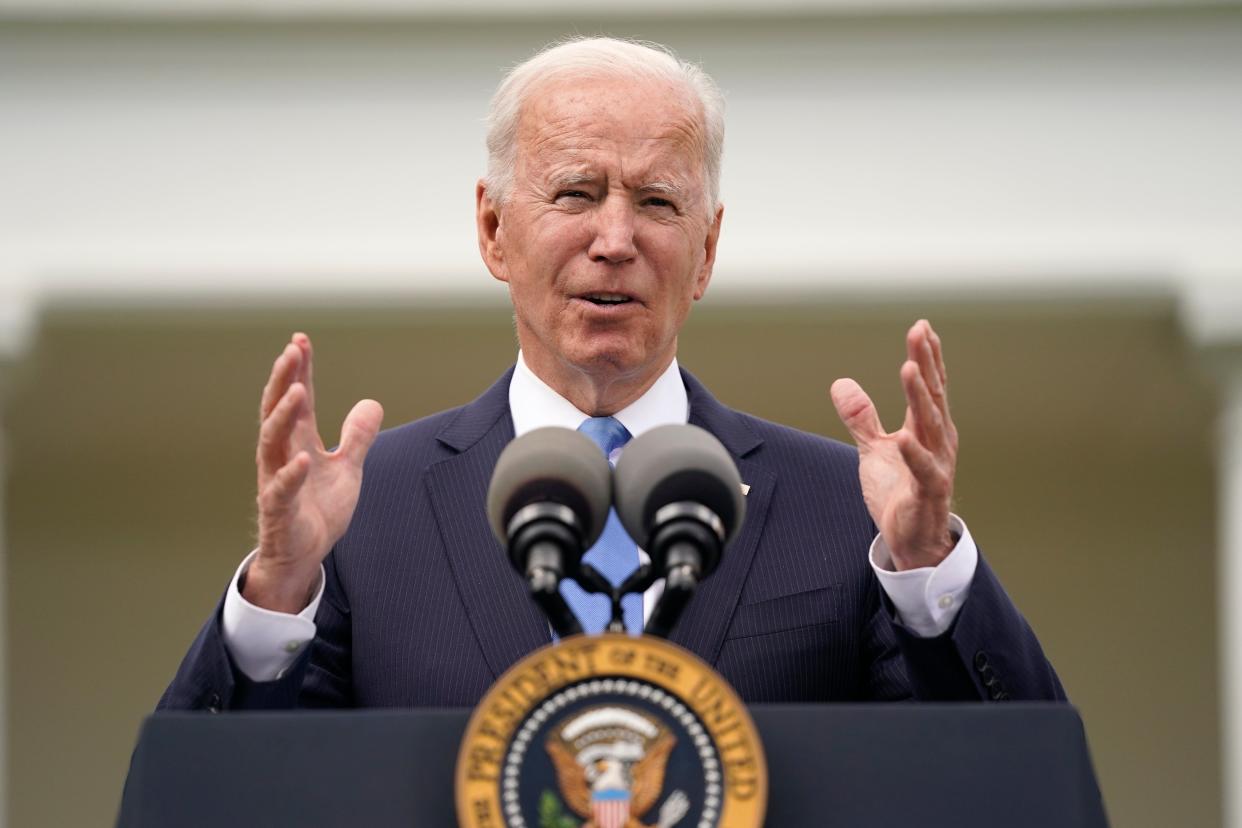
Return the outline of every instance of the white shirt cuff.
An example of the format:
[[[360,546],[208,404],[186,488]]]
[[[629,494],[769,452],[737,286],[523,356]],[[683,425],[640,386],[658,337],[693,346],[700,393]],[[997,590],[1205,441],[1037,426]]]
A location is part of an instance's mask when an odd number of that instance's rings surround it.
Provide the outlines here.
[[[895,607],[898,621],[921,637],[936,637],[948,631],[967,596],[978,563],[978,551],[970,532],[960,517],[950,514],[950,531],[960,536],[956,546],[939,565],[898,572],[894,570],[890,551],[882,536],[877,535],[870,549],[869,560],[881,585]]]
[[[321,564],[319,584],[308,606],[296,615],[268,610],[254,605],[242,596],[238,584],[256,554],[257,550],[249,554],[238,568],[226,594],[222,615],[222,628],[224,645],[237,668],[253,682],[279,680],[317,633],[314,618],[324,591],[324,572]]]

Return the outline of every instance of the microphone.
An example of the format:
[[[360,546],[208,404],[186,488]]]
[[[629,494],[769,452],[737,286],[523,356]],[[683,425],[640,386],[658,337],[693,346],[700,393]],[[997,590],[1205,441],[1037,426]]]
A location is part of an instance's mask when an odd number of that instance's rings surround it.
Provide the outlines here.
[[[492,530],[509,555],[512,564],[525,579],[533,598],[546,613],[556,633],[563,638],[583,631],[559,591],[559,581],[576,570],[584,551],[593,545],[604,529],[612,497],[612,468],[595,443],[582,434],[568,428],[548,427],[534,430],[512,441],[502,452],[493,471],[487,498],[487,511]]]
[[[666,638],[701,580],[717,569],[724,544],[741,526],[745,510],[739,471],[724,446],[708,432],[693,425],[669,425],[656,428],[631,441],[618,460],[614,473],[615,505],[619,518],[628,533],[652,558],[652,575],[664,575],[666,588],[646,627],[645,633]]]

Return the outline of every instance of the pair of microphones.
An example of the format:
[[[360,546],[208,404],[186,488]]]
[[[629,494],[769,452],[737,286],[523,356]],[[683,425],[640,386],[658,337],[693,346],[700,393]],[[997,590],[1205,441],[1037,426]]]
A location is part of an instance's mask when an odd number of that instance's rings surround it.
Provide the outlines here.
[[[647,431],[627,444],[614,469],[595,443],[578,431],[556,427],[538,428],[512,441],[499,456],[489,487],[487,509],[492,529],[560,638],[583,632],[581,626],[559,591],[561,580],[574,579],[586,592],[608,595],[613,603],[609,631],[624,631],[620,600],[627,594],[644,591],[662,577],[666,586],[643,631],[666,639],[701,580],[717,569],[724,546],[742,524],[745,506],[740,475],[728,451],[709,432],[692,425],[666,425]],[[613,506],[625,530],[651,559],[616,587],[581,557],[599,539]]]

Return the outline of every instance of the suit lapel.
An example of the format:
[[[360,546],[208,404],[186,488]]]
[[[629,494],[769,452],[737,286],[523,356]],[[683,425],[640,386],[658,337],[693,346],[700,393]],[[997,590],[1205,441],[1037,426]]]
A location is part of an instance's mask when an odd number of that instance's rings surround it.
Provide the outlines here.
[[[719,439],[737,463],[742,480],[751,487],[746,498],[746,513],[741,531],[727,545],[717,572],[702,583],[687,606],[671,637],[674,642],[694,652],[710,664],[715,662],[751,566],[766,519],[771,497],[776,485],[776,476],[751,455],[762,445],[762,441],[738,413],[722,405],[690,374],[683,370],[682,374],[689,396],[690,422],[707,430]]]
[[[458,453],[429,467],[425,480],[448,560],[475,636],[491,671],[497,676],[522,657],[550,641],[549,625],[529,596],[525,584],[510,563],[505,552],[492,533],[486,517],[486,493],[492,471],[502,449],[513,439],[514,430],[507,400],[511,369],[478,399],[468,405],[437,435],[438,441]]]

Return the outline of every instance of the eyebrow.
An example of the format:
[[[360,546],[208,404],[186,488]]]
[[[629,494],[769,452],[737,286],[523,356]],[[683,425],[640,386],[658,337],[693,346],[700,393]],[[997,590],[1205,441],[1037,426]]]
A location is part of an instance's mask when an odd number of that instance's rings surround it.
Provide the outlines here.
[[[552,186],[557,189],[561,188],[593,183],[598,180],[598,176],[586,171],[567,171],[551,176],[549,181]]]
[[[553,188],[558,189],[596,183],[600,180],[597,174],[584,170],[570,170],[553,175],[549,180]],[[637,193],[666,195],[678,198],[684,198],[687,190],[682,186],[668,180],[655,180],[643,184],[637,188]]]
[[[678,198],[684,197],[686,192],[684,188],[674,183],[666,181],[653,181],[645,184],[638,188],[639,193],[652,193],[672,196]]]

